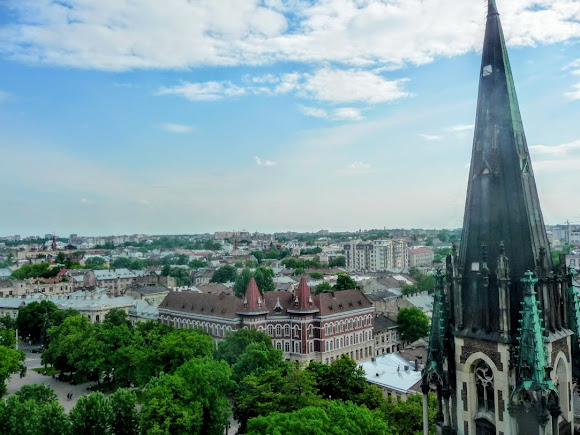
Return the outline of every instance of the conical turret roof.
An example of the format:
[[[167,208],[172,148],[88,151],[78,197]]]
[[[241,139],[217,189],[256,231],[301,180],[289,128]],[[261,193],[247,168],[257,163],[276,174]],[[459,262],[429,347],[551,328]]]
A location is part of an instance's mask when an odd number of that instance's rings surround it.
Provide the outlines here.
[[[315,312],[319,311],[313,299],[310,289],[308,285],[305,277],[302,277],[299,284],[298,288],[295,293],[291,307],[288,308],[288,312]]]
[[[243,298],[243,302],[242,309],[238,312],[248,314],[261,314],[266,313],[269,311],[265,304],[264,299],[259,290],[254,277],[251,277],[245,294]]]

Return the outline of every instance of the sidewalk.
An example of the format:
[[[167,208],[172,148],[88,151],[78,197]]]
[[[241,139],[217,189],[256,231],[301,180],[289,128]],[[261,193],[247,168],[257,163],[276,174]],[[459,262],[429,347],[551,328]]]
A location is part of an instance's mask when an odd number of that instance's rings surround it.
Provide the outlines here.
[[[64,407],[67,412],[74,406],[81,395],[91,393],[86,389],[92,384],[88,383],[80,385],[71,385],[66,382],[62,382],[52,378],[52,376],[46,376],[31,370],[35,368],[41,367],[41,359],[40,354],[30,353],[30,350],[37,346],[30,346],[26,345],[19,348],[26,353],[25,365],[28,369],[26,375],[22,378],[17,374],[12,375],[7,382],[7,397],[16,392],[24,385],[46,385],[51,387],[55,392],[60,403]],[[73,392],[72,400],[67,400],[67,393]]]

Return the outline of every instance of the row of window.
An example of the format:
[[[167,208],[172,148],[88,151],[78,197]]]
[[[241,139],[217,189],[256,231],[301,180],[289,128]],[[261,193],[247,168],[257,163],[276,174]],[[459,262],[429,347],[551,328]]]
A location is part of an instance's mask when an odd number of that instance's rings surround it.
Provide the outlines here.
[[[352,330],[356,328],[366,327],[372,325],[372,315],[368,315],[364,316],[360,316],[355,319],[350,319],[346,321],[338,321],[325,325],[325,335],[330,335]]]
[[[353,359],[357,360],[365,358],[372,356],[372,349],[370,346],[362,349],[358,349],[353,351],[347,352],[341,355],[340,356],[327,358],[325,360],[325,364],[330,365],[328,364],[332,364],[335,360],[339,360],[342,355],[346,355]]]
[[[338,338],[327,340],[325,342],[325,350],[330,351],[357,344],[363,342],[363,336],[365,341],[372,339],[370,331],[364,331],[364,333],[357,333]]]
[[[193,329],[200,329],[209,334],[216,337],[221,337],[225,338],[228,334],[232,332],[232,327],[230,326],[217,325],[211,322],[202,322],[190,320],[188,319],[172,318],[168,316],[160,316],[160,321],[167,324],[168,326],[172,326],[176,328]]]

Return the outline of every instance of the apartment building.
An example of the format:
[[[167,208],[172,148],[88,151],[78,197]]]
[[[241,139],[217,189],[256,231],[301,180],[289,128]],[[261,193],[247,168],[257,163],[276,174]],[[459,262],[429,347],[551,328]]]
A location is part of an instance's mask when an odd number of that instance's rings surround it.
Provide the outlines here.
[[[368,241],[354,240],[344,245],[346,264],[347,269],[358,271],[368,271],[372,272],[390,269],[403,269],[409,265],[409,256],[407,242],[402,239],[385,239],[381,240]]]

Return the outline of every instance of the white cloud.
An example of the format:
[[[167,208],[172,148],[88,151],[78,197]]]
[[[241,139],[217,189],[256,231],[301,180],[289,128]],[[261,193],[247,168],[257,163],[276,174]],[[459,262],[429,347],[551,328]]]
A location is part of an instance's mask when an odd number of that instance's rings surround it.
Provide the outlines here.
[[[458,124],[460,125],[455,125],[448,128],[447,130],[451,132],[458,132],[471,131],[474,129],[475,125],[473,124]]]
[[[441,56],[453,56],[480,49],[482,31],[485,21],[485,9],[480,2],[427,0],[386,1],[380,0],[268,0],[195,0],[146,0],[134,1],[70,0],[65,3],[48,0],[6,0],[14,12],[15,19],[0,30],[0,50],[10,57],[30,62],[112,70],[143,68],[179,69],[210,65],[256,65],[280,61],[317,62],[338,62],[351,65],[399,66],[406,63],[423,64]],[[500,4],[507,40],[512,45],[531,45],[564,41],[580,35],[580,7],[577,0],[541,1],[542,8],[536,8],[538,0],[515,0]]]
[[[441,140],[441,136],[424,134],[419,134],[420,137],[428,141],[439,141]]]
[[[276,164],[278,163],[273,161],[267,160],[263,160],[259,157],[257,156],[253,156],[254,160],[258,166],[265,166],[270,167],[278,165]]]
[[[409,96],[408,92],[402,91],[402,83],[407,80],[387,80],[378,74],[373,72],[361,70],[346,70],[323,68],[312,74],[305,75],[305,81],[301,88],[302,95],[322,101],[334,103],[356,102],[377,103],[386,102]]]
[[[555,172],[560,174],[563,172],[578,172],[580,169],[580,159],[563,159],[559,160],[551,160],[541,161],[533,163],[534,170],[542,172]]]
[[[244,95],[278,95],[293,92],[300,97],[306,99],[312,99],[330,103],[364,102],[370,104],[387,102],[410,96],[401,86],[407,79],[389,80],[374,72],[354,69],[338,69],[324,68],[311,73],[302,74],[295,72],[276,76],[271,74],[249,78],[245,78],[249,85],[231,83],[231,81],[189,82],[184,82],[177,86],[159,89],[156,95],[180,95],[192,101],[209,101]],[[338,118],[352,116],[361,119],[360,114],[354,116],[355,112],[351,108],[349,113],[344,110],[334,116]],[[310,116],[317,116],[308,113],[304,113]]]
[[[239,87],[228,81],[217,82],[215,81],[205,82],[195,83],[185,82],[178,86],[160,89],[157,94],[160,95],[177,95],[182,96],[191,101],[212,101],[221,99],[225,97],[231,97],[243,95],[247,91],[243,88]]]
[[[339,108],[334,110],[333,115],[333,119],[338,120],[344,120],[357,121],[365,119],[362,115],[361,110],[354,108],[345,107],[343,108]]]
[[[90,199],[85,198],[81,198],[80,202],[83,204],[89,204],[93,201],[88,200]]]
[[[530,146],[530,151],[535,155],[564,156],[577,151],[580,151],[580,140],[573,142],[554,146],[538,145]]]
[[[298,105],[298,108],[304,115],[319,118],[328,118],[328,114],[326,110],[318,108],[305,106],[303,105]]]
[[[337,175],[363,175],[370,174],[375,172],[370,164],[359,161],[355,161],[350,164],[344,169],[336,171]]]
[[[188,133],[194,131],[194,127],[187,125],[171,123],[165,123],[161,125],[161,128],[169,132],[181,134]]]

